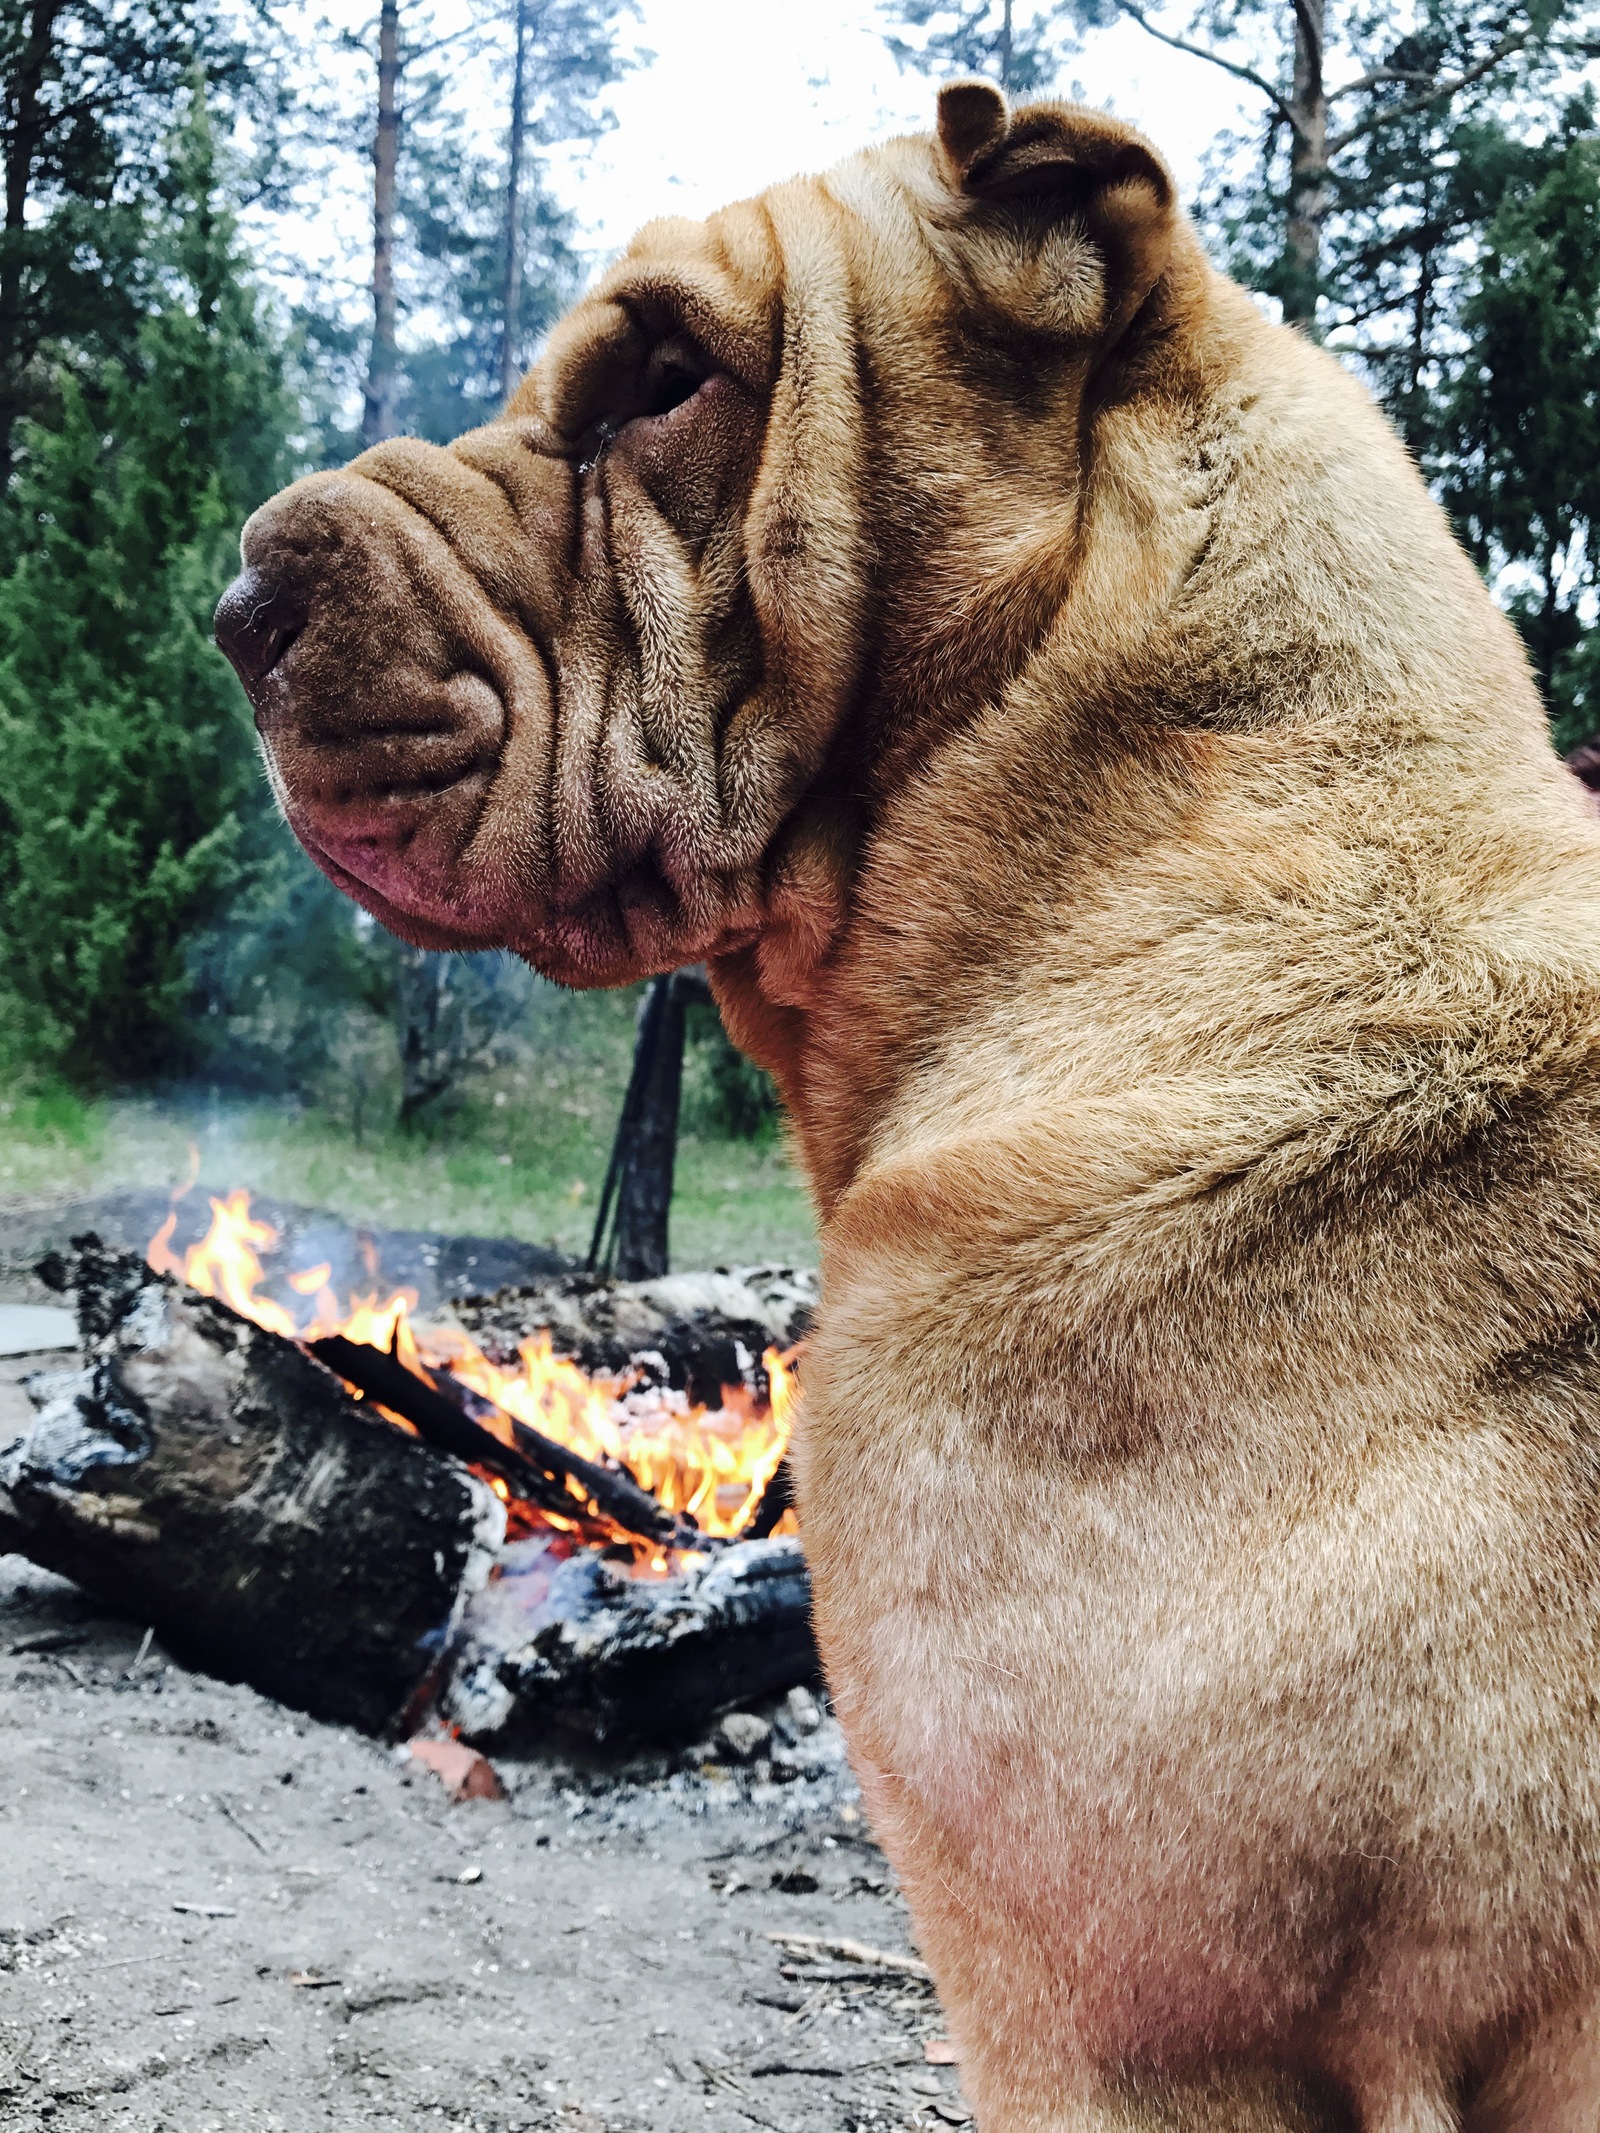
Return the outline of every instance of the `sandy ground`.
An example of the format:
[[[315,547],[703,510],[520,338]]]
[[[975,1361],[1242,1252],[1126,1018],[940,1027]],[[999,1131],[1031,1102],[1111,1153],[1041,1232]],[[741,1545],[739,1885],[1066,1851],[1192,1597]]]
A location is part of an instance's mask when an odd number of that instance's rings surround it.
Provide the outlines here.
[[[887,1865],[866,1833],[834,1723],[796,1735],[787,1762],[741,1764],[715,1742],[623,1766],[585,1767],[561,1757],[498,1764],[509,1798],[452,1805],[437,1780],[374,1740],[304,1719],[243,1688],[184,1672],[134,1622],[108,1617],[67,1582],[0,1557],[0,2127],[7,2133],[297,2133],[314,2128],[568,2129],[568,2133],[727,2133],[753,2125],[790,2133],[875,2133],[968,2123],[954,2072],[924,2056],[944,2027],[932,1994],[915,1979],[785,1947],[769,1936],[789,1932],[908,1952],[907,1918]],[[19,1379],[39,1358],[0,1359],[0,1444],[27,1419]]]

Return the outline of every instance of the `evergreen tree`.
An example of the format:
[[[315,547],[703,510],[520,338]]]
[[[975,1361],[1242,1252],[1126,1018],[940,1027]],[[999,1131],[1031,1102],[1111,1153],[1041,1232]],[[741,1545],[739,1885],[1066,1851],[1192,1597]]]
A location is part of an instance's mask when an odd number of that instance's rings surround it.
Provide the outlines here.
[[[149,263],[143,245],[144,210],[176,99],[192,71],[201,70],[212,93],[257,101],[265,79],[238,39],[225,32],[212,0],[0,0],[0,166],[3,170],[4,208],[0,237],[0,483],[9,469],[15,424],[30,412],[39,412],[66,355],[94,361],[130,349],[148,296]]]
[[[892,0],[882,9],[886,42],[899,63],[941,77],[988,76],[1010,97],[1057,93],[1060,70],[1084,26],[1110,19],[1109,0],[1079,0],[1071,7],[1054,0],[948,0]]]
[[[215,144],[205,97],[198,85],[166,161],[163,205],[144,222],[153,301],[126,362],[105,362],[87,384],[65,376],[56,425],[30,428],[17,483],[18,558],[0,585],[0,934],[5,942],[4,983],[34,1052],[83,1080],[118,1080],[182,1062],[192,942],[241,877],[241,814],[260,804],[253,738],[242,691],[210,641],[210,610],[236,564],[239,522],[288,473],[284,442],[292,422],[278,353],[220,197]]]
[[[1487,164],[1496,184],[1485,234],[1455,317],[1460,343],[1447,357],[1424,443],[1442,495],[1471,551],[1500,585],[1546,692],[1559,745],[1569,749],[1600,727],[1600,639],[1592,628],[1600,577],[1600,148],[1591,93],[1571,103],[1558,130],[1542,145],[1490,142]]]
[[[494,417],[503,402],[508,321],[505,264],[507,171],[504,158],[480,149],[467,122],[448,104],[444,82],[419,83],[401,176],[398,224],[405,237],[402,277],[408,315],[430,326],[425,336],[414,329],[401,356],[396,410],[399,428],[443,442]],[[518,254],[509,335],[515,371],[578,292],[582,273],[573,220],[550,196],[535,167],[521,175],[515,231]]]
[[[529,148],[594,139],[610,121],[597,99],[627,64],[617,41],[633,0],[489,0],[469,29],[440,37],[426,13],[384,0],[377,20],[376,99],[371,141],[373,167],[372,334],[363,397],[362,443],[369,445],[409,427],[440,437],[487,419],[572,291],[571,225],[529,165]],[[480,112],[465,115],[451,101],[449,84],[430,62],[447,45],[457,58],[472,43],[509,77],[506,145],[486,151]]]

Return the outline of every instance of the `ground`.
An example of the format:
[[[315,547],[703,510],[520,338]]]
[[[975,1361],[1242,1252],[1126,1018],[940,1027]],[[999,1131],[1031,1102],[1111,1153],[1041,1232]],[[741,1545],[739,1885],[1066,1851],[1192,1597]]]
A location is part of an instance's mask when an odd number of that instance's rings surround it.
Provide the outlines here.
[[[788,1933],[908,1955],[909,1923],[889,1870],[865,1828],[834,1722],[795,1733],[788,1756],[745,1763],[720,1739],[606,1768],[559,1754],[497,1764],[508,1798],[452,1804],[436,1779],[380,1742],[311,1721],[240,1687],[184,1672],[136,1622],[109,1616],[63,1580],[0,1557],[0,2129],[27,2133],[311,2133],[311,2129],[564,2129],[564,2133],[730,2133],[753,2125],[784,2133],[904,2133],[968,2122],[953,2069],[926,2056],[945,2025],[929,1989],[913,1975],[771,1938]],[[19,1379],[43,1358],[0,1358],[0,1446],[29,1418]]]
[[[965,2122],[953,2072],[926,2063],[925,2041],[943,2031],[935,2000],[917,1981],[850,1962],[801,1960],[766,1936],[783,1931],[906,1951],[907,1921],[886,1865],[865,1833],[831,1720],[810,1737],[808,1774],[781,1785],[702,1752],[605,1771],[552,1759],[499,1767],[510,1798],[451,1805],[438,1782],[378,1743],[274,1706],[251,1691],[183,1673],[131,1623],[106,1619],[64,1583],[7,1557],[0,1564],[0,2118],[8,2133],[308,2133],[311,2128],[568,2128],[574,2133],[911,2128]]]
[[[0,1218],[13,1211],[134,1188],[170,1190],[185,1178],[194,1148],[202,1187],[218,1191],[240,1186],[377,1226],[506,1236],[580,1256],[586,1251],[630,1063],[632,1012],[630,999],[592,995],[552,1000],[515,1052],[464,1076],[450,1103],[407,1132],[394,1123],[392,1090],[352,1074],[318,1095],[268,1097],[190,1086],[165,1092],[86,1097],[56,1085],[0,1092]],[[816,1263],[816,1240],[807,1194],[775,1125],[747,1140],[714,1129],[702,1048],[691,1045],[685,1066],[685,1098],[671,1217],[672,1262],[677,1269],[767,1262]]]

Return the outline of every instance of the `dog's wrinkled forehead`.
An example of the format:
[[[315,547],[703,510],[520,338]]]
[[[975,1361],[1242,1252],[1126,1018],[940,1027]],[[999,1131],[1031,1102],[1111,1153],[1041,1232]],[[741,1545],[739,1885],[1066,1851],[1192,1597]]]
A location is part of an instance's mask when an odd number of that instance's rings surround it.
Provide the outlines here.
[[[507,409],[508,416],[541,418],[563,441],[582,446],[598,423],[620,427],[676,381],[719,370],[756,393],[769,389],[777,372],[782,317],[784,262],[773,224],[754,202],[728,208],[705,223],[668,218],[647,225],[588,297],[556,325],[541,362],[521,386]]]

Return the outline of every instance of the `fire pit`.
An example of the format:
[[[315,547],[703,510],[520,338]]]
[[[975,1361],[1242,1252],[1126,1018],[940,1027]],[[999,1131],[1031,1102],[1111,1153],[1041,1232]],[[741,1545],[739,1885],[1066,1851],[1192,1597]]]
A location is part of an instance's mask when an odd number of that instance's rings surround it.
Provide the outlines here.
[[[395,1734],[433,1717],[478,1742],[565,1730],[606,1742],[693,1732],[718,1712],[814,1675],[806,1576],[786,1491],[784,1462],[807,1285],[797,1277],[681,1277],[636,1286],[565,1277],[421,1322],[406,1289],[336,1296],[329,1265],[267,1268],[278,1238],[240,1191],[215,1199],[206,1236],[177,1253],[175,1207],[141,1259],[84,1236],[40,1266],[45,1280],[76,1297],[82,1352],[73,1367],[31,1379],[35,1424],[0,1465],[0,1547],[24,1554],[147,1622],[191,1662],[315,1714]]]

